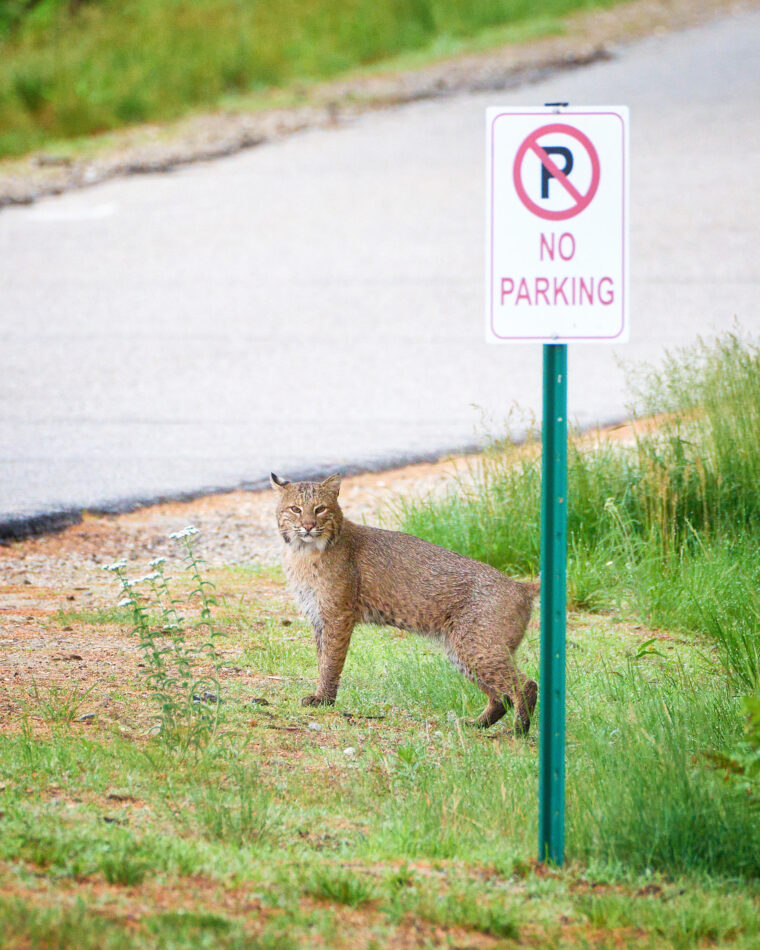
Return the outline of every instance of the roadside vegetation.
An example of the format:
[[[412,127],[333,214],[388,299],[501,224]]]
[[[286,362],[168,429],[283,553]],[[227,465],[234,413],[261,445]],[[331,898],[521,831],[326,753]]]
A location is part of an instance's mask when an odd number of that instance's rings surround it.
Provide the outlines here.
[[[661,369],[644,371],[636,382],[636,411],[643,419],[632,442],[572,440],[568,462],[568,590],[571,609],[589,611],[601,617],[630,618],[652,632],[624,669],[602,671],[610,697],[617,696],[617,714],[599,718],[598,695],[579,690],[571,701],[578,703],[576,727],[585,731],[580,746],[596,752],[579,768],[572,848],[579,857],[657,868],[758,875],[760,838],[756,838],[760,783],[760,494],[760,348],[729,334],[710,346],[704,343],[672,355]],[[507,439],[495,445],[467,476],[453,482],[446,497],[403,502],[400,513],[403,529],[513,573],[535,575],[539,570],[540,460],[539,447],[514,445]],[[724,778],[743,790],[737,798],[723,793],[717,777],[710,778],[705,758],[723,766]],[[690,658],[663,655],[658,631],[689,646]],[[735,747],[738,756],[713,756],[713,749]],[[581,637],[570,645],[585,650]]]
[[[297,700],[311,688],[316,664],[310,629],[294,614],[277,568],[229,568],[208,573],[193,552],[194,531],[179,532],[186,572],[156,562],[137,580],[123,561],[112,565],[117,609],[66,611],[44,623],[90,630],[94,642],[118,635],[138,648],[103,679],[76,678],[58,686],[9,680],[16,713],[0,725],[0,945],[4,948],[74,946],[78,948],[501,947],[756,947],[760,941],[760,701],[758,697],[758,503],[754,496],[760,456],[760,352],[731,337],[673,357],[663,374],[642,377],[640,407],[657,414],[632,444],[574,441],[571,471],[571,609],[568,630],[567,866],[558,870],[537,863],[537,770],[535,736],[516,740],[502,724],[483,734],[466,725],[483,707],[482,697],[429,642],[395,630],[357,629],[336,708],[303,710]],[[400,510],[407,528],[526,576],[537,569],[537,453],[502,441],[443,498],[420,499]],[[520,662],[535,677],[538,665],[538,625],[533,620]],[[117,720],[108,711],[126,696]]]
[[[380,3],[369,0],[5,0],[0,6],[0,155],[18,155],[56,141],[86,136],[131,124],[172,119],[198,108],[245,106],[251,96],[274,88],[287,89],[331,78],[359,68],[372,67],[409,53],[436,59],[475,45],[491,46],[561,31],[563,17],[575,10],[614,5],[616,0],[494,0],[474,4],[465,0],[396,0]]]

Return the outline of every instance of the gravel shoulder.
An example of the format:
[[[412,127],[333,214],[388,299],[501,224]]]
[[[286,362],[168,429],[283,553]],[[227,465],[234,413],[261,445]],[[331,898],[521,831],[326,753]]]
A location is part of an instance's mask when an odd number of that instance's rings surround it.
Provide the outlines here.
[[[232,108],[194,115],[169,125],[145,125],[93,138],[83,147],[50,149],[18,159],[0,161],[0,206],[31,203],[40,198],[92,185],[109,179],[132,174],[167,172],[187,164],[219,158],[308,129],[341,125],[368,111],[415,101],[474,91],[500,91],[537,81],[554,71],[581,67],[591,62],[614,57],[618,47],[647,35],[681,29],[759,5],[757,0],[636,0],[607,10],[584,12],[568,17],[563,34],[441,61],[413,70],[373,72],[300,90],[277,92],[259,102],[256,111]]]

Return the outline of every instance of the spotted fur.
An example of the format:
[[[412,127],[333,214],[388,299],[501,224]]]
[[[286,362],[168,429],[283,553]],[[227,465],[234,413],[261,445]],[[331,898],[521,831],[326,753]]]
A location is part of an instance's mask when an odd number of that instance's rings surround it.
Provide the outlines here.
[[[317,690],[302,701],[306,705],[334,703],[353,628],[358,622],[388,624],[439,640],[455,666],[485,693],[489,701],[477,724],[488,727],[504,715],[507,706],[515,706],[515,729],[527,733],[537,698],[537,686],[517,669],[513,657],[525,633],[539,585],[515,581],[494,568],[407,534],[352,523],[344,517],[338,501],[341,478],[337,473],[322,482],[289,482],[273,474],[271,480],[278,493],[277,522],[283,542],[283,562],[291,590],[314,630],[319,669]]]

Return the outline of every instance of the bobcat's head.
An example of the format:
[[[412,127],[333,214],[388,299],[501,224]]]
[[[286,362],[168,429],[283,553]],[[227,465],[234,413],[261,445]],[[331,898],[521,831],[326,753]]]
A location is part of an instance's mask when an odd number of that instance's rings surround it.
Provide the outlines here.
[[[344,518],[338,502],[341,474],[334,474],[321,482],[290,482],[272,473],[270,478],[272,486],[279,494],[277,513],[278,528],[285,542],[299,549],[314,549],[323,551],[338,538]]]

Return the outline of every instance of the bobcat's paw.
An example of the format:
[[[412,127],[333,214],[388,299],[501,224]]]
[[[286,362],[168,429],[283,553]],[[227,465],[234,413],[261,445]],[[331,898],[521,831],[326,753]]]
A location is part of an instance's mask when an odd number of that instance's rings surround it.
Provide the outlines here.
[[[325,705],[334,705],[335,700],[330,698],[320,697],[315,694],[311,694],[301,698],[301,705],[307,707]]]

